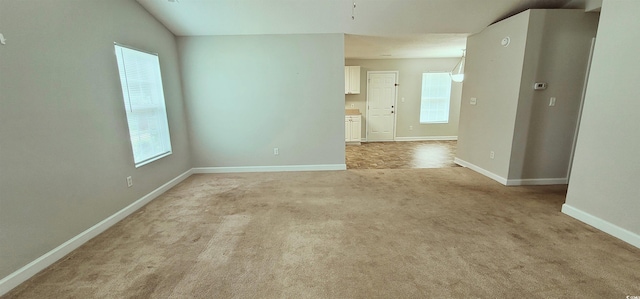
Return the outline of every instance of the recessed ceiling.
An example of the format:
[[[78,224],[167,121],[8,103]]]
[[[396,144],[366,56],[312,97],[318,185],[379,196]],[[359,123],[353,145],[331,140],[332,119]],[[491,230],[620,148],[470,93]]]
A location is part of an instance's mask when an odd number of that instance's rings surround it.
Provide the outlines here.
[[[292,34],[345,33],[345,58],[413,58],[436,57],[459,57],[469,35],[480,31],[494,22],[530,8],[560,8],[569,5],[573,7],[584,5],[581,0],[400,0],[355,0],[356,8],[351,0],[168,0],[136,0],[177,36]]]

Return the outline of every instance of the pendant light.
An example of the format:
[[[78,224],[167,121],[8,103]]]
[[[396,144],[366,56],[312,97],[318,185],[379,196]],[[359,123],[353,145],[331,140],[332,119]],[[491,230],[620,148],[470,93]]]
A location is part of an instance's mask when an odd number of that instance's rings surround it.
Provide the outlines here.
[[[462,50],[463,52],[462,56],[459,62],[458,62],[450,73],[450,76],[453,82],[463,82],[464,76],[465,55],[465,50]]]

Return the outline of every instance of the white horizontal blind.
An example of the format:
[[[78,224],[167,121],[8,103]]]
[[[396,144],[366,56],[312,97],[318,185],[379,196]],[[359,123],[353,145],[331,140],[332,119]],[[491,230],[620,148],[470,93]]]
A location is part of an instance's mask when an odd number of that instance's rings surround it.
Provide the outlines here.
[[[451,79],[448,73],[423,73],[422,82],[421,111],[420,109],[420,123],[448,123],[449,119],[450,98],[451,92]]]
[[[165,103],[158,56],[118,45],[115,45],[116,54],[124,101],[135,166],[139,167],[168,155],[172,153]]]

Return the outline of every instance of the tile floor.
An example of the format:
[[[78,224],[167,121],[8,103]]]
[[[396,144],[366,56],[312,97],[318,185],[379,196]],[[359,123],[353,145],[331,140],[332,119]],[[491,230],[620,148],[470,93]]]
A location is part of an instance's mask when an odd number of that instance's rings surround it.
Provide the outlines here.
[[[347,169],[397,169],[420,168],[433,168],[458,167],[454,162],[457,141],[413,141],[409,142],[370,142],[359,145],[346,145],[346,159]]]

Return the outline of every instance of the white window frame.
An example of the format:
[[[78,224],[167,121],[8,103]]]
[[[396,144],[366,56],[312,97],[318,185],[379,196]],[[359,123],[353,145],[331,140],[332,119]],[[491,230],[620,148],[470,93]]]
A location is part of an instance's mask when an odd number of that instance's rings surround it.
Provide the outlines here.
[[[115,50],[127,119],[128,128],[135,168],[137,168],[172,154],[171,143],[164,95],[158,55],[115,43]]]
[[[449,122],[451,95],[451,79],[448,72],[430,72],[428,73],[423,73],[422,76],[421,103],[419,120],[421,124],[444,124]]]

